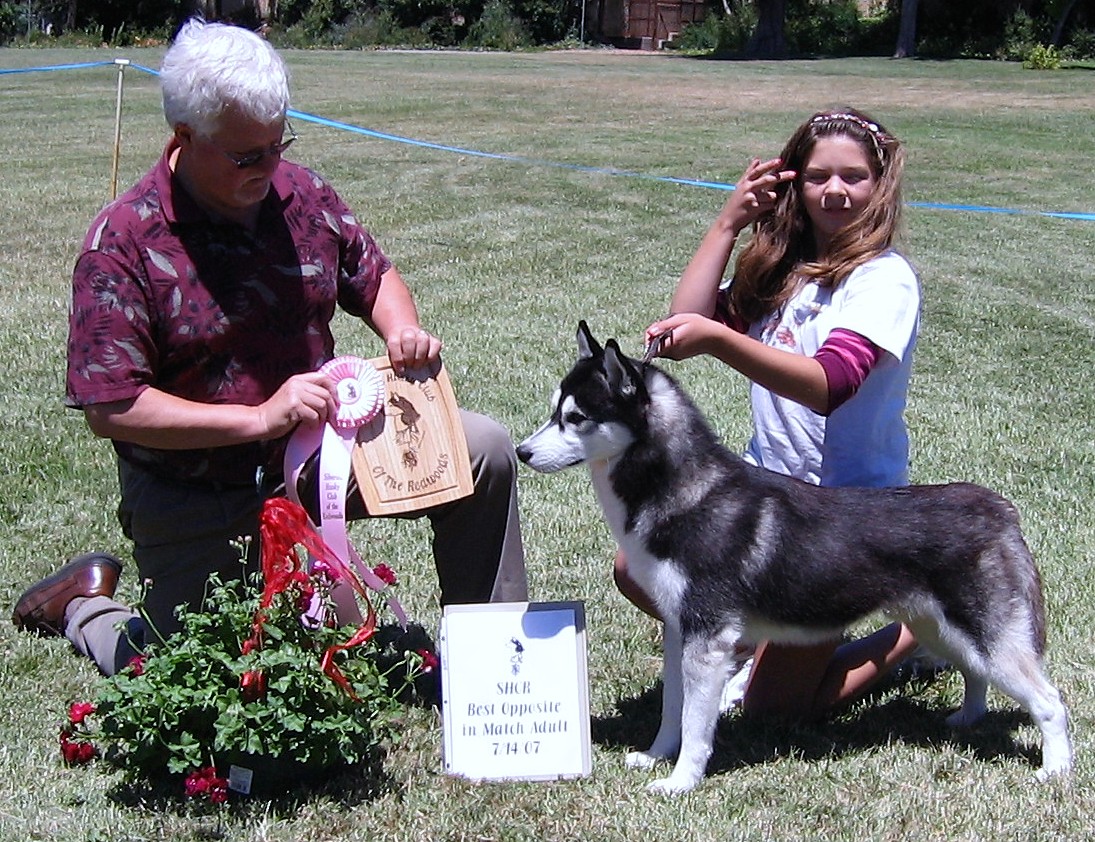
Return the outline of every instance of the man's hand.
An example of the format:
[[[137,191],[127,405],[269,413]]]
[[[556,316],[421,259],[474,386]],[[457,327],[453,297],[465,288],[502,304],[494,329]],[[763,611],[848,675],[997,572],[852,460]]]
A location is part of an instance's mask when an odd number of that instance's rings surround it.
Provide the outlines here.
[[[290,432],[299,424],[317,428],[337,413],[337,399],[333,382],[325,375],[318,372],[309,372],[292,376],[266,401],[257,407],[263,439],[275,439]]]
[[[434,364],[439,358],[442,344],[439,339],[420,327],[416,326],[405,326],[392,332],[387,338],[386,344],[389,358],[396,374],[403,375],[407,370],[424,369]]]

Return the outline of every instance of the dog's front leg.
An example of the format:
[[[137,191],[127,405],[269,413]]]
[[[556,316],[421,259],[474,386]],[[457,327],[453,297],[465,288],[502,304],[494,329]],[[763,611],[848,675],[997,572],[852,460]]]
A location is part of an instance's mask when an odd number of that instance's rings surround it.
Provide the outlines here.
[[[682,653],[683,703],[681,718],[681,740],[678,760],[671,774],[666,778],[655,781],[649,787],[650,791],[665,794],[677,794],[689,791],[703,779],[712,750],[714,732],[719,714],[719,703],[726,674],[729,652],[716,642],[707,637],[694,637],[684,644]]]
[[[666,622],[663,629],[663,682],[661,720],[659,729],[651,746],[644,752],[632,752],[627,755],[625,761],[628,767],[647,769],[659,761],[673,758],[678,752],[681,742],[681,718],[683,695],[681,666],[682,662],[682,641],[679,629]]]

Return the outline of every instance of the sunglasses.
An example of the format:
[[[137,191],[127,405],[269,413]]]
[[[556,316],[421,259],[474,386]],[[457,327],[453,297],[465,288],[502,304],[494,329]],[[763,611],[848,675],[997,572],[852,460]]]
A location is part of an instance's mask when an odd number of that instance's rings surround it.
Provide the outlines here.
[[[285,120],[285,127],[290,136],[266,149],[240,155],[237,155],[218,148],[223,155],[234,163],[238,169],[245,169],[253,167],[261,163],[267,156],[280,157],[298,137],[288,120]]]

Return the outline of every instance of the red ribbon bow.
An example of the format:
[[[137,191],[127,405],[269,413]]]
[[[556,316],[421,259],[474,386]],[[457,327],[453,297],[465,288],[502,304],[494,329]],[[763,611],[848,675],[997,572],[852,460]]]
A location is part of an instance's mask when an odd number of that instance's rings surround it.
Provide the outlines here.
[[[310,556],[322,562],[341,579],[347,582],[364,601],[367,608],[366,617],[354,634],[344,643],[331,646],[322,655],[320,663],[324,673],[356,701],[361,701],[334,660],[336,654],[362,644],[370,639],[376,631],[376,614],[365,588],[355,573],[325,544],[312,526],[304,509],[299,505],[285,498],[270,498],[265,502],[260,519],[261,559],[264,588],[254,620],[252,635],[242,646],[243,654],[261,647],[267,610],[277,596],[296,583],[303,595],[310,596],[314,587],[307,571],[307,562],[301,558],[298,547],[303,547]],[[259,685],[257,677],[253,676],[248,681],[249,686]]]

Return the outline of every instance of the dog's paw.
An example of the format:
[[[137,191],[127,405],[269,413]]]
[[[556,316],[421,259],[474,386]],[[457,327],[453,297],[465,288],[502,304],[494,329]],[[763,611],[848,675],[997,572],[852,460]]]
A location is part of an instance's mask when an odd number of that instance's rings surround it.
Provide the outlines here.
[[[950,728],[956,730],[961,730],[970,728],[977,724],[983,717],[986,712],[984,708],[974,708],[968,709],[964,706],[946,718],[946,725]]]
[[[1044,765],[1036,771],[1034,777],[1037,782],[1041,783],[1045,783],[1052,780],[1066,781],[1070,779],[1072,772],[1071,763],[1067,761],[1056,766]]]
[[[659,761],[667,759],[647,752],[634,751],[627,754],[625,758],[625,765],[630,768],[646,770],[651,768],[656,765]]]
[[[700,778],[691,778],[674,774],[668,777],[654,781],[647,786],[647,791],[654,794],[676,796],[687,792],[693,789],[699,782]]]

